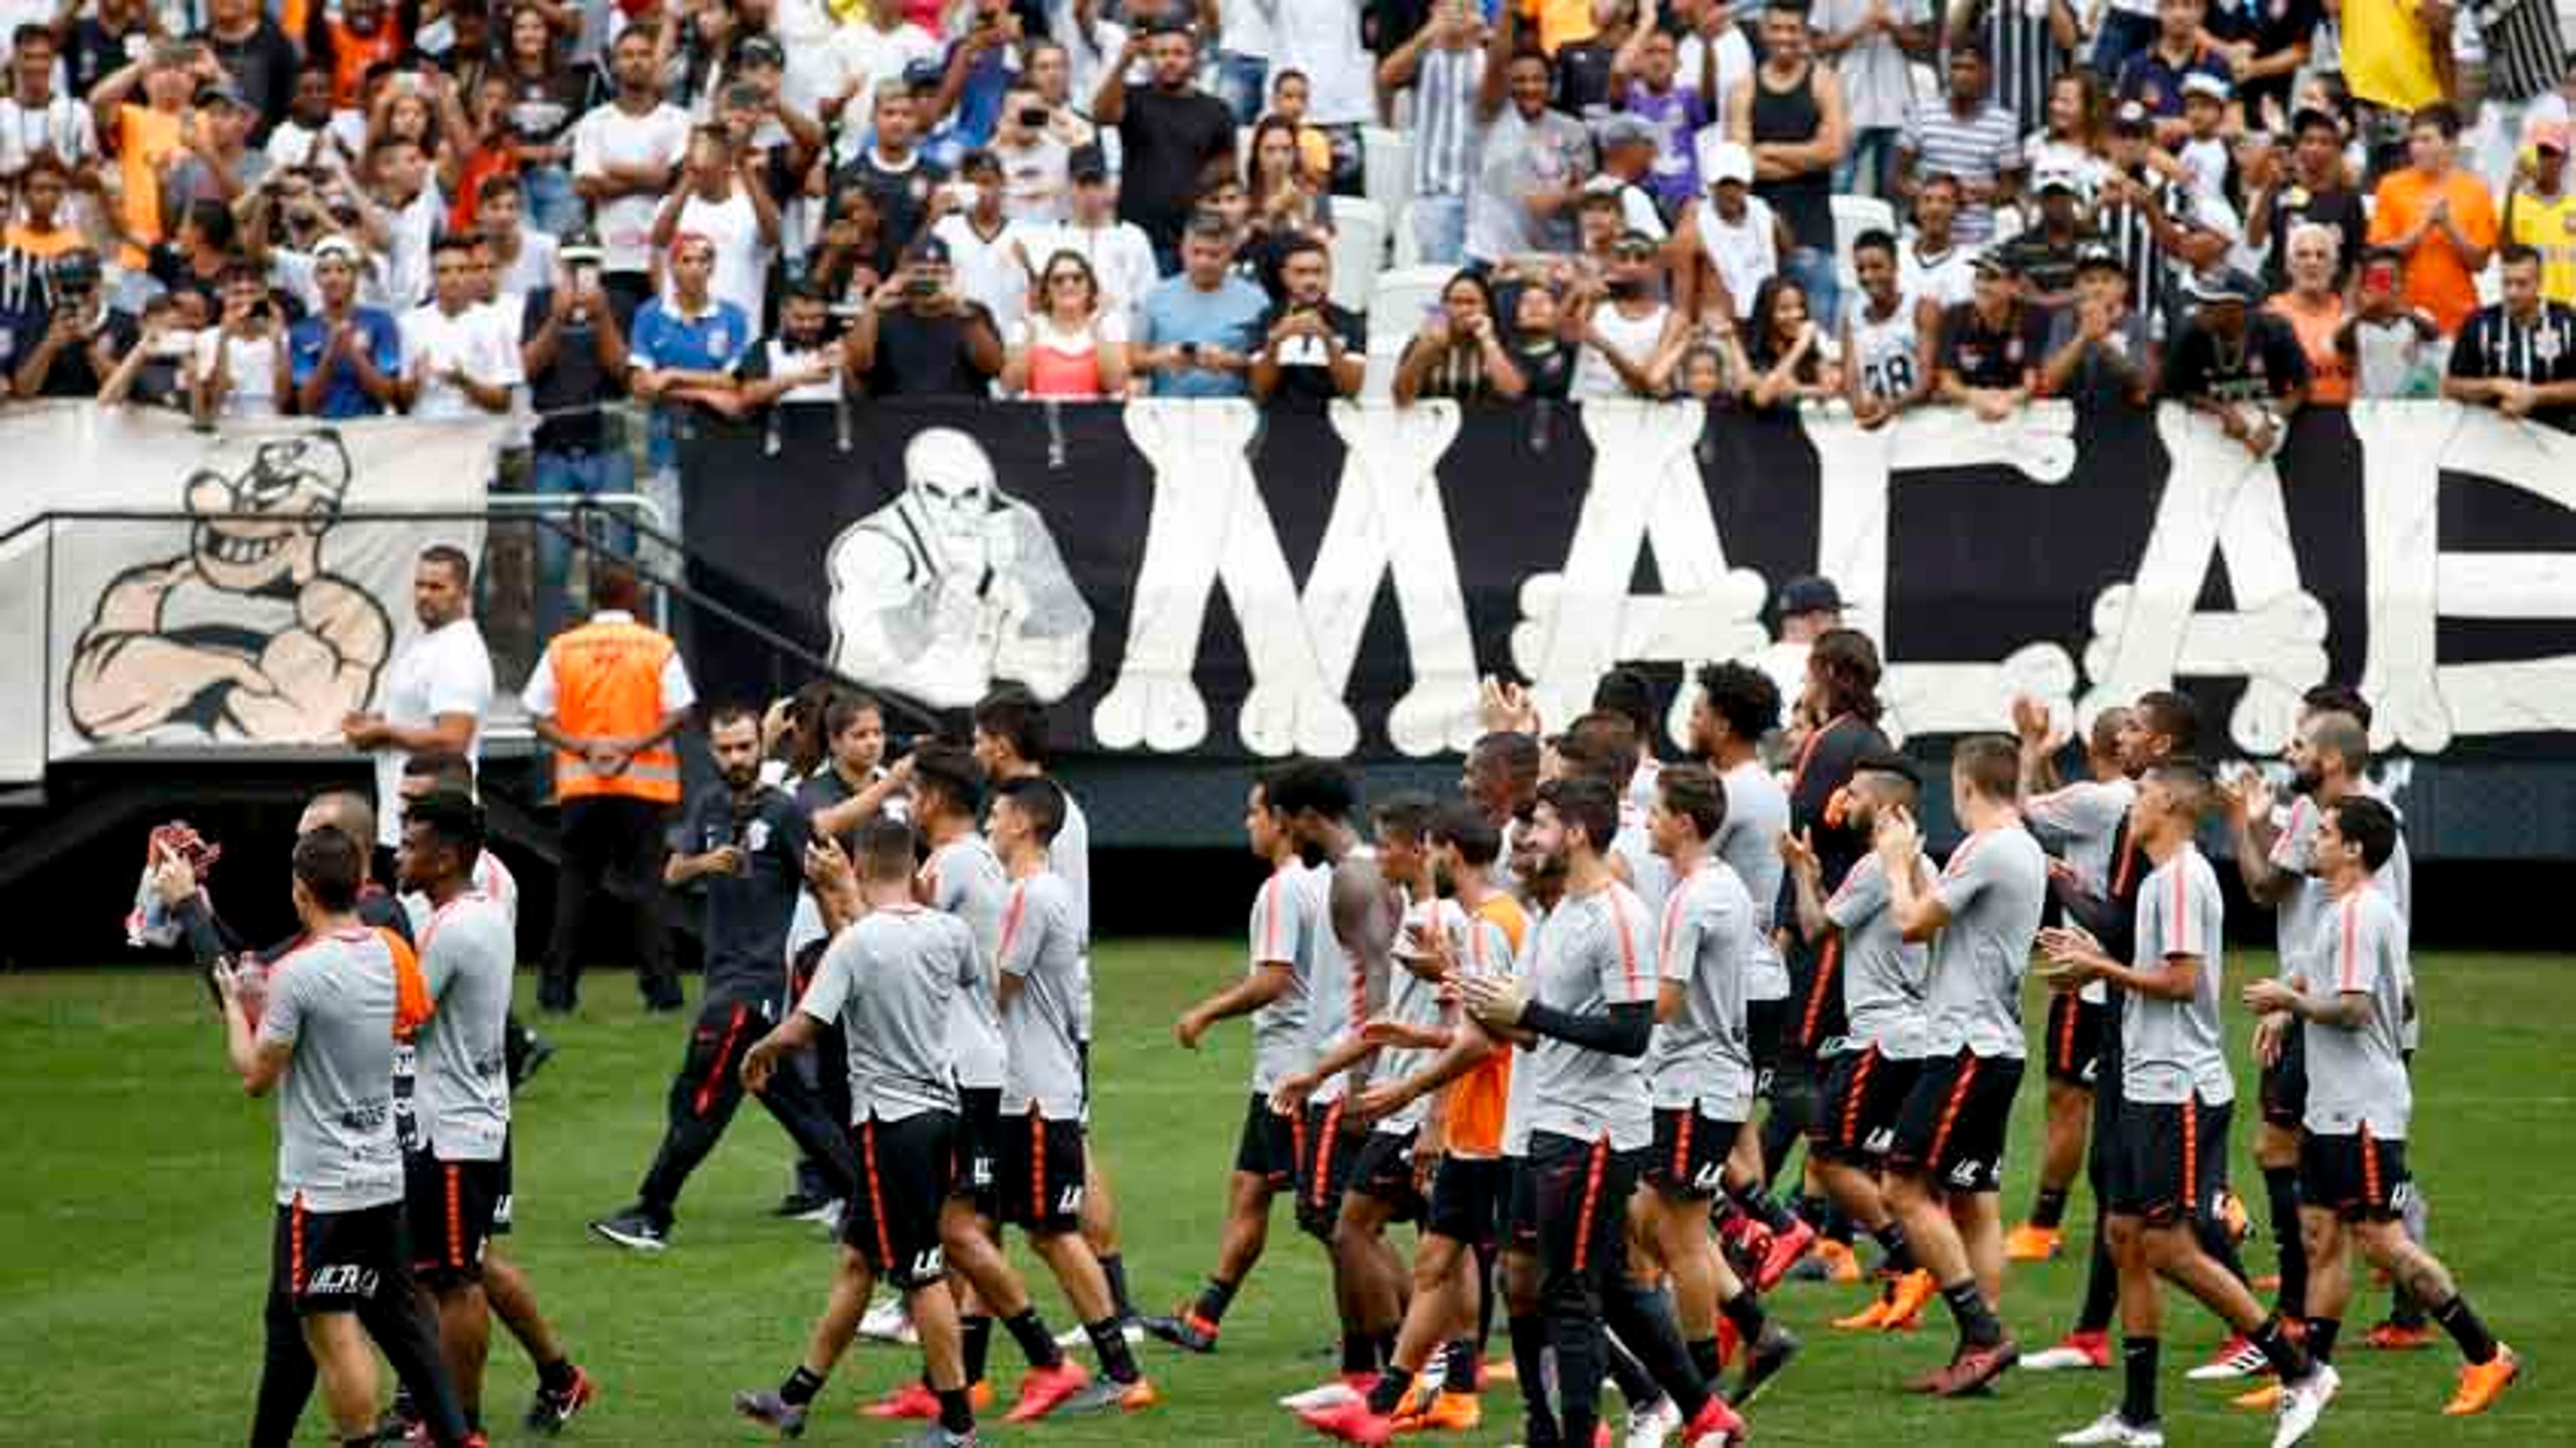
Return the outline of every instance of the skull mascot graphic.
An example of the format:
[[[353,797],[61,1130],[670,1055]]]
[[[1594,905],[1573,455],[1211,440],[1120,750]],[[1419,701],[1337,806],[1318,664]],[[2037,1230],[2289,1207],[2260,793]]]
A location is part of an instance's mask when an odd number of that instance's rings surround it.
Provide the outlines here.
[[[304,437],[261,441],[237,476],[202,467],[186,481],[186,506],[195,519],[185,554],[129,568],[106,587],[75,648],[68,685],[68,713],[84,737],[103,742],[151,740],[283,743],[336,739],[344,715],[365,707],[387,658],[392,628],[383,606],[355,582],[327,570],[322,553],[350,478],[350,460],[337,434],[324,430]]]
[[[928,428],[911,438],[904,451],[905,488],[898,500],[860,519],[836,539],[829,553],[835,664],[853,678],[942,708],[969,705],[999,679],[1016,679],[1050,702],[1068,693],[1087,673],[1092,614],[1071,578],[1038,510],[1000,490],[990,458],[974,439],[953,428]]]

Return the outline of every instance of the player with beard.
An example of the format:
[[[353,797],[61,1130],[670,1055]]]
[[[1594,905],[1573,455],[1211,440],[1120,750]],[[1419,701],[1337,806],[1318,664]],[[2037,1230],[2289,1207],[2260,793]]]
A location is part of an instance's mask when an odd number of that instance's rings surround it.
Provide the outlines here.
[[[1618,828],[1618,792],[1601,778],[1575,777],[1544,784],[1530,828],[1533,850],[1564,865],[1567,893],[1534,935],[1527,982],[1471,977],[1457,983],[1461,1003],[1479,1022],[1525,1043],[1529,1137],[1524,1171],[1532,1197],[1540,1275],[1540,1307],[1556,1366],[1555,1422],[1531,1414],[1531,1441],[1582,1445],[1595,1437],[1607,1328],[1638,1356],[1681,1412],[1686,1445],[1733,1442],[1741,1425],[1722,1401],[1708,1394],[1692,1371],[1669,1310],[1627,1276],[1623,1206],[1634,1186],[1633,1153],[1651,1144],[1655,1127],[1645,1059],[1651,1044],[1656,1001],[1649,921],[1635,894],[1613,876],[1606,847]],[[1546,1379],[1524,1360],[1524,1398],[1541,1403]]]
[[[666,1132],[632,1205],[590,1224],[595,1235],[634,1252],[666,1251],[677,1199],[691,1174],[722,1137],[742,1099],[742,1054],[770,1028],[787,995],[786,938],[803,880],[803,849],[809,837],[807,815],[786,792],[761,782],[761,722],[749,708],[718,708],[709,721],[708,741],[723,787],[700,795],[684,824],[683,847],[666,862],[663,881],[670,887],[706,882],[704,993],[683,1062],[669,1089]],[[856,1188],[856,1167],[848,1140],[824,1110],[816,1091],[791,1070],[771,1081],[758,1099],[800,1148],[828,1169],[832,1194],[847,1202]]]
[[[1402,894],[1383,876],[1371,847],[1361,844],[1349,820],[1357,791],[1346,766],[1324,760],[1297,760],[1273,773],[1265,787],[1272,807],[1284,815],[1307,869],[1308,906],[1331,932],[1310,982],[1307,1041],[1315,1062],[1326,1061],[1385,1006],[1393,970],[1391,949],[1403,911]],[[1338,1232],[1339,1209],[1366,1134],[1357,1121],[1346,1120],[1348,1096],[1367,1084],[1365,1061],[1328,1077],[1310,1069],[1285,1079],[1271,1097],[1273,1109],[1302,1120],[1306,1148],[1296,1181],[1298,1225],[1330,1248],[1341,1333],[1340,1381],[1281,1401],[1293,1411],[1329,1406],[1366,1390],[1392,1351],[1401,1312],[1402,1278],[1390,1275],[1390,1263],[1355,1235]]]
[[[1518,884],[1516,835],[1534,809],[1543,755],[1537,740],[1529,733],[1507,728],[1482,734],[1466,753],[1460,783],[1461,795],[1498,831],[1502,882],[1507,886]]]
[[[2340,1386],[2335,1369],[2310,1357],[2279,1312],[2266,1312],[2246,1285],[2202,1250],[2189,1223],[2213,1212],[2220,1191],[2233,1093],[2219,1017],[2224,945],[2222,901],[2216,875],[2193,841],[2214,790],[2206,773],[2192,761],[2167,761],[2152,768],[2138,782],[2130,836],[2154,866],[2140,888],[2134,940],[2127,963],[2110,955],[2081,928],[2055,927],[2041,933],[2054,989],[2069,990],[2097,978],[2123,994],[2119,1143],[2106,1186],[2112,1251],[2119,1268],[2125,1386],[2120,1405],[2088,1426],[2059,1437],[2060,1444],[2160,1448],[2164,1441],[2157,1401],[2161,1278],[2182,1287],[2261,1351],[2283,1384],[2274,1444],[2286,1448],[2309,1433]]]
[[[1976,1391],[2012,1365],[2018,1350],[1996,1315],[2002,1268],[2001,1229],[1995,1202],[2012,1102],[2024,1068],[2020,986],[2047,893],[2046,857],[2019,821],[2017,751],[2010,740],[1990,736],[1965,739],[1954,748],[1951,767],[1953,813],[1969,833],[1953,851],[1932,888],[1922,886],[1922,840],[1912,813],[1895,809],[1878,817],[1873,838],[1888,890],[1888,909],[1906,941],[1931,943],[1927,993],[1930,1023],[1925,1064],[1901,1109],[1886,1161],[1889,1206],[1903,1224],[1913,1257],[1931,1272],[1959,1327],[1959,1343],[1948,1366],[1915,1380],[1913,1388],[1948,1398]]]
[[[1882,1291],[1863,1312],[1834,1321],[1836,1328],[1898,1330],[1912,1325],[1937,1289],[1931,1274],[1916,1266],[1904,1227],[1886,1205],[1880,1170],[1928,1047],[1927,953],[1921,944],[1905,941],[1892,915],[1884,864],[1875,853],[1859,860],[1830,895],[1821,887],[1822,867],[1805,835],[1783,835],[1779,847],[1788,868],[1799,936],[1837,951],[1848,1025],[1843,1046],[1827,1066],[1816,1126],[1807,1141],[1810,1158],[1836,1205],[1880,1243]],[[1913,765],[1894,751],[1883,751],[1858,758],[1845,792],[1845,821],[1858,829],[1875,829],[1879,819],[1916,810],[1921,783]],[[1917,861],[1917,891],[1932,889],[1929,866]]]
[[[1294,1191],[1303,1121],[1271,1110],[1271,1095],[1282,1081],[1312,1065],[1306,1033],[1309,992],[1323,928],[1301,883],[1305,870],[1285,817],[1269,800],[1267,775],[1254,781],[1247,796],[1243,828],[1252,851],[1271,871],[1255,896],[1248,933],[1250,965],[1242,979],[1193,1006],[1174,1025],[1175,1040],[1193,1052],[1215,1023],[1250,1014],[1253,1057],[1251,1096],[1238,1143],[1216,1268],[1195,1300],[1169,1315],[1145,1318],[1148,1333],[1189,1352],[1213,1352],[1223,1316],[1266,1248],[1271,1204],[1280,1190]]]
[[[2095,716],[2084,751],[2092,778],[2059,785],[2054,760],[2066,740],[2054,732],[2045,706],[2023,697],[2014,701],[2013,716],[2019,747],[2024,822],[2083,888],[2099,890],[2111,860],[2112,848],[2135,792],[2120,759],[2119,738],[2130,711],[2114,706]],[[2046,1134],[2036,1198],[2030,1218],[2006,1235],[2006,1259],[2016,1262],[2051,1260],[2062,1248],[2061,1226],[2073,1178],[2084,1161],[2108,995],[2098,980],[2075,992],[2052,992],[2046,1026]]]
[[[2322,807],[2308,852],[2310,870],[2333,892],[2313,961],[2324,974],[2253,982],[2244,993],[2247,1005],[2269,1016],[2290,1015],[2312,1031],[2301,1162],[2304,1219],[2315,1256],[2306,1299],[2307,1344],[2320,1359],[2329,1355],[2351,1287],[2344,1251],[2349,1240],[2373,1266],[2390,1271],[2452,1336],[2465,1357],[2448,1417],[2485,1412],[2518,1377],[2519,1358],[2488,1331],[2458,1291],[2448,1270],[2404,1231],[2402,1202],[2413,1190],[2404,1155],[2413,1102],[2409,1068],[2417,1022],[2405,918],[2373,877],[2396,858],[2400,833],[2394,811],[2376,799],[2350,794]]]
[[[432,1299],[447,1368],[469,1423],[479,1427],[490,1315],[497,1305],[537,1366],[539,1385],[526,1422],[540,1431],[557,1431],[597,1394],[591,1378],[569,1362],[520,1270],[500,1253],[497,1238],[511,1231],[514,1209],[510,1146],[511,1096],[504,1043],[516,956],[512,913],[474,884],[485,853],[483,812],[467,793],[453,790],[409,797],[397,862],[398,884],[423,898],[430,911],[419,929],[421,971],[436,1010],[420,1039],[416,1099],[424,1147],[406,1158],[407,1219],[418,1278]]]

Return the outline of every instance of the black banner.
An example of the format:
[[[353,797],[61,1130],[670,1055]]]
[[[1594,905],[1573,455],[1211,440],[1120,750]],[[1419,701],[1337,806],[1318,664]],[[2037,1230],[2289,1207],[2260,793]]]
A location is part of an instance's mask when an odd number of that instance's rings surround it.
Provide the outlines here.
[[[1678,405],[1593,404],[1463,412],[1447,404],[1262,413],[1238,403],[872,405],[801,410],[764,429],[703,429],[685,452],[684,527],[705,583],[852,677],[940,709],[964,705],[1004,676],[1059,702],[1067,743],[1098,750],[1274,756],[1296,751],[1428,757],[1473,738],[1475,679],[1488,672],[1530,680],[1549,719],[1569,717],[1610,663],[1642,661],[1674,680],[1698,661],[1763,654],[1772,593],[1801,573],[1831,576],[1886,654],[1893,725],[1916,737],[2001,727],[2016,693],[2043,698],[2071,718],[2174,682],[2197,693],[2233,748],[2268,755],[2289,737],[2300,689],[2329,679],[2360,683],[2378,707],[2375,743],[2420,754],[2531,756],[2576,722],[2576,442],[2554,431],[2437,403],[2302,413],[2277,457],[2259,459],[2182,409],[2080,416],[2048,404],[1998,425],[1926,408],[1872,433],[1834,412],[1758,417]],[[766,695],[781,684],[774,661],[702,618],[691,653],[707,694]]]

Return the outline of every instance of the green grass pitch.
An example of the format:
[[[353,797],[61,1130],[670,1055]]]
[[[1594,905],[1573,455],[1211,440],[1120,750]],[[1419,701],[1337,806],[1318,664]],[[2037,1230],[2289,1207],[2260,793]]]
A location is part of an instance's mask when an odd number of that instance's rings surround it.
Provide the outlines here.
[[[0,1193],[0,1445],[209,1445],[241,1441],[256,1384],[273,1146],[270,1105],[245,1100],[229,1076],[201,986],[178,972],[0,975],[0,1112],[9,1163]],[[518,1105],[516,1254],[547,1309],[605,1392],[566,1440],[596,1445],[750,1443],[760,1435],[728,1417],[732,1390],[773,1384],[795,1363],[831,1261],[816,1229],[767,1215],[788,1181],[789,1145],[753,1105],[690,1187],[668,1255],[633,1258],[587,1235],[585,1220],[625,1203],[653,1148],[684,1025],[639,1016],[626,979],[598,972],[583,1019],[548,1027],[563,1051]],[[2386,1295],[2364,1285],[2344,1340],[2345,1393],[2316,1441],[2327,1445],[2576,1443],[2576,1413],[2558,1396],[2553,1369],[2575,1353],[2576,1257],[2567,1230],[2576,1208],[2576,958],[2436,956],[2417,963],[2428,1022],[2411,1159],[2432,1204],[2433,1244],[2532,1370],[2496,1413],[2472,1421],[2441,1418],[2456,1361],[2449,1350],[2388,1356],[2357,1345]],[[1225,1027],[1196,1055],[1174,1046],[1168,1025],[1182,1005],[1239,970],[1239,942],[1110,942],[1098,958],[1097,1125],[1121,1205],[1131,1280],[1148,1311],[1193,1292],[1211,1261],[1246,1081],[1242,1026]],[[2116,1374],[2007,1377],[1988,1402],[1924,1403],[1895,1387],[1946,1354],[1946,1322],[1895,1339],[1830,1331],[1859,1290],[1790,1283],[1773,1300],[1809,1348],[1753,1415],[1762,1444],[2038,1444],[2089,1420],[2115,1397]],[[1245,1445],[1313,1442],[1272,1400],[1327,1377],[1332,1324],[1321,1253],[1290,1228],[1282,1205],[1265,1259],[1228,1317],[1221,1353],[1195,1360],[1151,1344],[1141,1351],[1168,1401],[1147,1416],[991,1430],[996,1443]],[[2268,1422],[2227,1408],[2222,1392],[2179,1380],[2221,1335],[2198,1307],[2168,1299],[2166,1399],[2170,1440],[2181,1445],[2267,1442]],[[916,1370],[910,1351],[863,1343],[830,1383],[808,1442],[870,1444],[893,1436],[849,1408]],[[2044,1344],[2062,1330],[2082,1281],[2080,1228],[2065,1261],[2011,1272],[2004,1313],[2025,1345]],[[533,1374],[514,1344],[496,1329],[489,1394],[499,1443],[513,1443]],[[2029,1080],[2014,1129],[2007,1217],[2027,1209],[2041,1093]],[[1496,1391],[1477,1445],[1517,1442],[1517,1398]],[[2239,1189],[2255,1182],[2241,1107],[2234,1145]],[[1052,1324],[1069,1324],[1060,1295],[1046,1283],[1038,1297]],[[306,1442],[326,1440],[319,1403],[307,1412]],[[2246,1250],[2258,1272],[2272,1255],[2260,1236]],[[2238,979],[2269,960],[2231,961]],[[2080,1188],[2070,1225],[2090,1220]]]

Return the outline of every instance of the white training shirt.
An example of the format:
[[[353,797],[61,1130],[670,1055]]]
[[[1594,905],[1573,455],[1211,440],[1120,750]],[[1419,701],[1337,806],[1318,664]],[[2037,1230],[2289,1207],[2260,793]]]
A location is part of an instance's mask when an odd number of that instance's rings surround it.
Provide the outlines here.
[[[387,672],[379,705],[387,724],[406,729],[429,726],[442,714],[469,714],[476,723],[463,751],[469,763],[479,758],[482,723],[489,711],[494,685],[489,652],[472,617],[461,617],[445,625],[409,638],[398,647]],[[384,747],[374,752],[379,843],[390,848],[400,844],[404,805],[399,787],[409,751]]]

